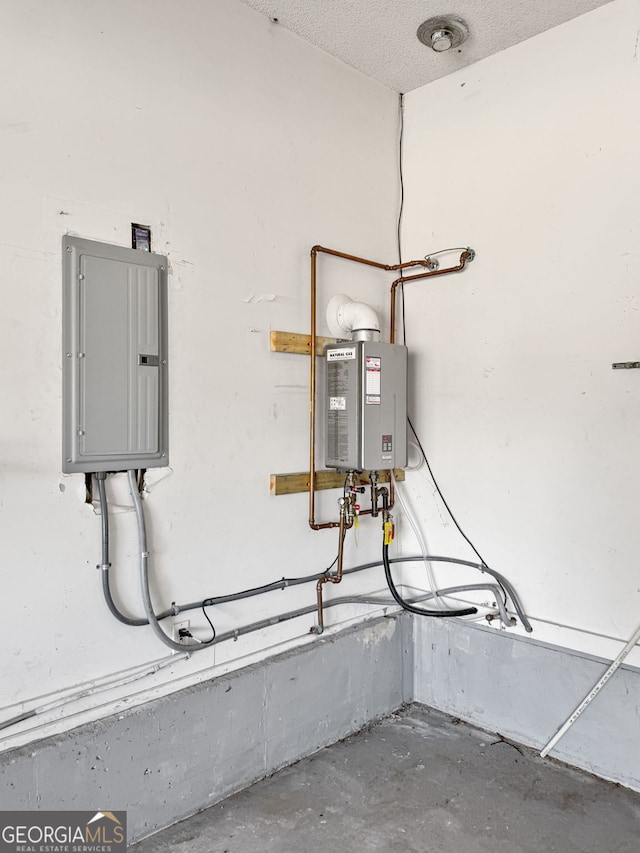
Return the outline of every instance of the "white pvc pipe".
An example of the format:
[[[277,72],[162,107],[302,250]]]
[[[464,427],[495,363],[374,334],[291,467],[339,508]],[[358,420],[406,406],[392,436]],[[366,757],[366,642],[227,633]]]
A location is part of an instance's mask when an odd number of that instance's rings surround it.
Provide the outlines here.
[[[146,669],[113,679],[95,682],[90,686],[59,699],[50,701],[31,709],[24,714],[24,720],[31,719],[63,706],[93,695],[113,689],[119,688],[152,675],[165,668],[181,660],[186,660],[191,656],[186,652],[182,654],[175,654],[157,661]],[[0,741],[13,737],[14,732],[0,735]],[[15,722],[22,722],[19,717],[23,715],[17,715]]]
[[[540,753],[541,757],[545,757],[549,752],[564,735],[597,695],[611,677],[620,666],[628,655],[640,640],[640,624],[634,634],[601,678],[585,698],[547,744]]]
[[[372,333],[380,333],[380,323],[377,313],[371,306],[361,302],[354,302],[347,294],[337,294],[331,298],[327,306],[326,316],[329,329],[332,335],[338,338],[344,338],[346,333],[355,333],[365,331]]]
[[[35,696],[0,707],[0,716],[7,715],[15,709],[23,708],[28,705],[37,704],[43,705],[49,702],[55,702],[62,698],[74,697],[88,690],[97,689],[107,686],[118,686],[121,681],[142,670],[148,670],[159,665],[161,667],[166,662],[179,660],[180,656],[173,653],[161,658],[141,663],[134,666],[64,688]]]
[[[434,595],[435,603],[440,609],[444,609],[445,605],[437,594],[437,586],[432,566],[428,559],[428,551],[422,530],[417,521],[408,504],[408,501],[403,494],[403,490],[396,479],[392,470],[391,475],[394,481],[397,498],[407,520],[408,520],[420,547],[430,589]]]
[[[338,313],[339,321],[347,331],[369,330],[380,331],[379,319],[375,310],[365,303],[359,302],[349,302],[343,304],[342,308]]]

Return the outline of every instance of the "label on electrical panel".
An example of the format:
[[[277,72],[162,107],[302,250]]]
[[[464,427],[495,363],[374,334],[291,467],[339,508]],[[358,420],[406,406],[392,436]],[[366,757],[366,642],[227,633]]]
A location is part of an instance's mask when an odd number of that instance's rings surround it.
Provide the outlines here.
[[[346,397],[329,397],[329,410],[346,410]]]
[[[369,405],[381,405],[381,357],[367,356],[365,362],[365,402]]]
[[[327,361],[333,361],[350,360],[356,358],[356,347],[351,348],[333,349],[326,352]]]

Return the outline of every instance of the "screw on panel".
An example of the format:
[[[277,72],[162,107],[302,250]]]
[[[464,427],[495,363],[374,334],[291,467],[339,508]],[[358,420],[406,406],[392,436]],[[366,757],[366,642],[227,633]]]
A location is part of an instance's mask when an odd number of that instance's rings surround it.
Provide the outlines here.
[[[70,352],[66,353],[66,357],[69,358],[73,357],[72,356],[72,353],[68,353]]]
[[[72,250],[72,248],[71,247],[67,247],[66,251],[69,252],[73,251]]]

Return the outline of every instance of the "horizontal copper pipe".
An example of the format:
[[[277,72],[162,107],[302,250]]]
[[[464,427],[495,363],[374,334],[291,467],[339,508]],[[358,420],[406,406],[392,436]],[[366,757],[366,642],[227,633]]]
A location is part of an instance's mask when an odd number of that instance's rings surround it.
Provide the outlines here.
[[[401,283],[403,283],[461,271],[465,268],[466,263],[471,257],[471,253],[465,250],[461,253],[459,264],[454,266],[441,269],[430,270],[426,272],[410,276],[401,277],[392,282],[390,294],[390,342],[395,343],[396,294],[397,286]]]
[[[416,266],[429,267],[429,262],[425,259],[419,260],[415,260],[398,264],[390,265],[363,258],[331,249],[316,244],[311,250],[311,254],[323,253],[362,264],[374,267],[388,271],[392,271],[404,269]]]

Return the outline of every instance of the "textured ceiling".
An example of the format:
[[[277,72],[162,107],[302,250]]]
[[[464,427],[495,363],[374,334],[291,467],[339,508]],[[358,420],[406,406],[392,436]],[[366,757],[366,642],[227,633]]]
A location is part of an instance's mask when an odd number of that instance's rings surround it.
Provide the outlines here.
[[[456,0],[452,3],[430,0],[304,0],[241,0],[247,5],[270,17],[276,26],[282,26],[377,81],[399,92],[407,92],[603,5],[610,0]],[[421,44],[416,37],[417,28],[427,18],[450,13],[466,20],[470,33],[468,40],[459,48],[439,54]]]

